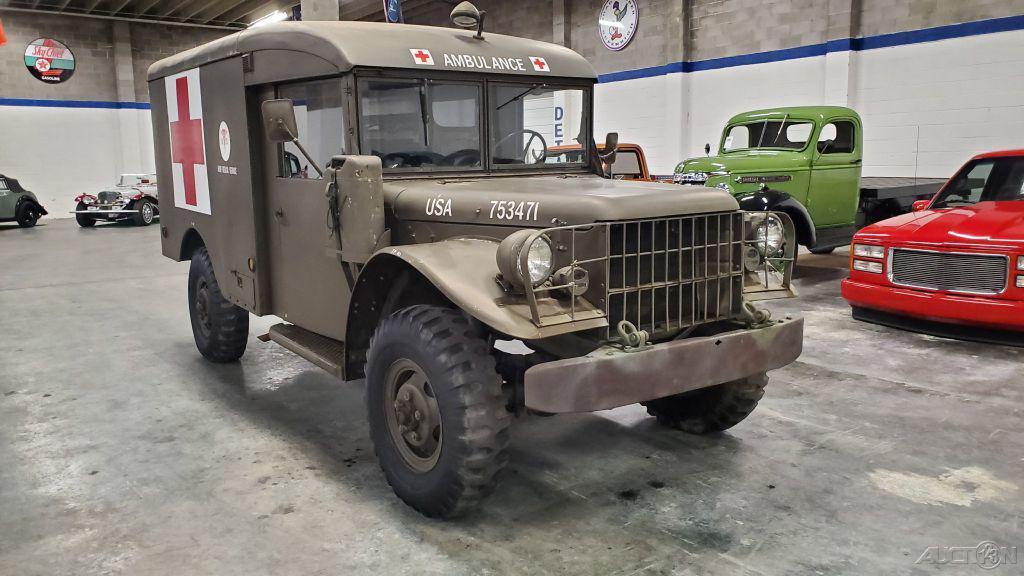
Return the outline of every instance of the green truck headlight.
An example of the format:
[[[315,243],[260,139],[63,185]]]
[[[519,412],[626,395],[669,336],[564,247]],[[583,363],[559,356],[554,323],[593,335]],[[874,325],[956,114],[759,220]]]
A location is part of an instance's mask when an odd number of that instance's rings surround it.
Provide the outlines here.
[[[885,258],[885,247],[881,246],[861,244],[854,244],[854,256],[879,259]]]

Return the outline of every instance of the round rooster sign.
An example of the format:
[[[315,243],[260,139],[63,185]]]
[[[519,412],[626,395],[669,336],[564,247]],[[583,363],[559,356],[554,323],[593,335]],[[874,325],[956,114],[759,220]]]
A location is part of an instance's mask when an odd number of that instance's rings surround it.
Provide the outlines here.
[[[638,23],[638,9],[636,0],[607,0],[599,14],[599,33],[604,44],[609,50],[617,51],[623,49],[632,39],[636,31]]]

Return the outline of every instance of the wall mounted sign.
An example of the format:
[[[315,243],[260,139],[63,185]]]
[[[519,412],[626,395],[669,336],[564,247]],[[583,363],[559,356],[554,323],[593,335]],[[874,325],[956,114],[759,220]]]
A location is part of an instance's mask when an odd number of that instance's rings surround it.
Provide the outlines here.
[[[402,7],[401,0],[383,0],[384,4],[384,10],[387,22],[392,23],[397,23],[404,22],[402,11]]]
[[[617,51],[623,49],[632,40],[638,25],[638,9],[636,0],[607,0],[599,14],[599,33],[602,41],[609,50]]]
[[[26,48],[24,56],[24,63],[31,74],[39,80],[50,83],[60,83],[66,81],[73,75],[75,68],[75,57],[69,48],[59,41],[47,38],[39,38],[30,43]]]

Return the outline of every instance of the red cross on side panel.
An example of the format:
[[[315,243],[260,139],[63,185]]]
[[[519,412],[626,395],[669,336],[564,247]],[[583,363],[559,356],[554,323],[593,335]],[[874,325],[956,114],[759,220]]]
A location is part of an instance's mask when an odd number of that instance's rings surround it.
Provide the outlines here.
[[[204,146],[201,119],[192,119],[190,113],[190,107],[187,76],[175,79],[175,89],[177,97],[177,103],[178,121],[170,123],[171,155],[172,163],[178,163],[182,165],[183,182],[186,203],[191,206],[198,206],[195,175],[195,165],[205,165],[204,154]]]
[[[531,56],[529,59],[535,71],[540,72],[549,72],[550,70],[548,66],[545,58],[541,57]]]
[[[415,48],[411,48],[409,51],[417,65],[435,65],[431,54],[429,50]]]

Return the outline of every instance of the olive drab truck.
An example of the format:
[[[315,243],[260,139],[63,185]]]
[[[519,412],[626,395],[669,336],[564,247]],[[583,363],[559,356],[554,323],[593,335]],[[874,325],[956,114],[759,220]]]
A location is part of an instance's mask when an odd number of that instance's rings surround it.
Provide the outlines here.
[[[726,191],[612,179],[601,168],[613,163],[617,136],[609,133],[600,154],[592,132],[594,70],[584,58],[562,46],[484,32],[480,12],[465,2],[453,10],[453,28],[350,22],[290,22],[249,29],[157,62],[149,70],[164,256],[190,263],[187,298],[195,342],[202,355],[215,363],[239,360],[247,345],[249,314],[278,316],[282,321],[263,335],[343,380],[365,379],[368,426],[384,476],[402,500],[428,516],[448,517],[470,509],[492,490],[503,465],[512,417],[522,414],[594,411],[640,403],[665,426],[699,434],[726,429],[746,418],[762,396],[768,371],[787,365],[802,352],[802,319],[772,317],[747,299],[746,276],[760,265],[753,225]],[[549,148],[577,144],[580,154],[551,162]],[[530,354],[501,351],[500,341],[520,340]]]

